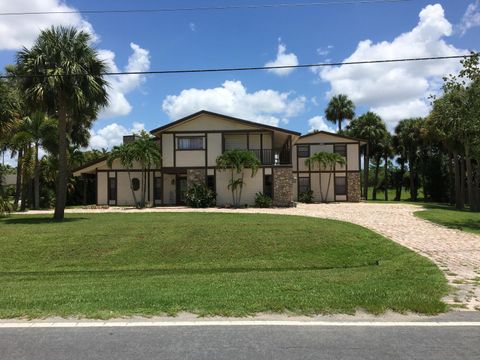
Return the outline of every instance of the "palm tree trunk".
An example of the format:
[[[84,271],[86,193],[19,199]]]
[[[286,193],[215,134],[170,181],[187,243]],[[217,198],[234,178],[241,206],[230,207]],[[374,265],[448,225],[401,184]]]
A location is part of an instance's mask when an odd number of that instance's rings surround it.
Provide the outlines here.
[[[135,207],[138,208],[138,204],[135,192],[133,188],[131,177],[131,174],[130,169],[127,169],[127,173],[128,175],[130,188],[132,192],[132,194],[134,201]]]
[[[478,158],[477,160],[477,164],[475,178],[476,179],[475,184],[475,190],[474,194],[475,196],[475,211],[480,211],[480,161]]]
[[[465,166],[465,160],[463,156],[461,156],[460,159],[460,198],[462,206],[462,210],[463,209],[465,205],[466,189],[465,187],[466,183],[465,175],[466,171]]]
[[[28,167],[26,163],[25,162],[26,155],[28,150],[24,147],[24,154],[25,154],[23,158],[22,170],[21,193],[21,202],[20,211],[25,211],[27,206],[28,191],[29,181],[30,183],[30,178],[28,175]]]
[[[415,179],[416,177],[416,170],[414,166],[414,161],[412,157],[410,157],[409,160],[409,169],[410,177],[409,175],[410,191],[410,197],[412,201],[417,201],[416,181]]]
[[[20,198],[21,191],[22,177],[22,165],[23,151],[21,148],[18,152],[17,162],[16,181],[16,188],[14,202],[14,207],[15,211],[18,207],[18,205]]]
[[[39,195],[40,189],[40,172],[39,153],[38,155],[39,149],[39,145],[37,141],[35,144],[35,155],[34,176],[34,209],[39,209],[40,193]]]
[[[369,166],[370,159],[369,158],[369,148],[368,143],[365,148],[364,165],[364,197],[366,201],[368,198],[368,194]]]
[[[473,170],[471,157],[467,155],[466,160],[466,170],[467,184],[468,198],[468,202],[470,205],[470,210],[475,211],[476,204],[475,203],[474,185],[473,180]]]
[[[450,204],[453,205],[455,204],[455,177],[454,162],[454,158],[453,153],[450,152],[449,155],[448,167],[449,179],[450,190],[449,199]]]
[[[64,213],[66,202],[67,180],[67,107],[66,100],[64,95],[60,95],[57,100],[58,100],[58,171],[56,185],[56,196],[55,205],[54,220],[59,221],[64,220]]]
[[[234,170],[232,167],[231,172],[231,184],[232,200],[232,204],[235,208],[236,205],[235,196],[235,189],[233,185],[234,181]]]
[[[329,176],[327,184],[327,189],[325,198],[325,202],[328,202],[329,189],[330,189],[331,182],[332,172],[334,172],[334,168],[335,167],[331,168],[329,172]],[[320,172],[320,176],[321,178],[321,174]]]
[[[406,161],[402,160],[400,162],[400,173],[399,173],[396,185],[396,194],[394,199],[395,201],[399,201],[401,200],[401,196],[403,185],[403,180],[405,172],[405,162]]]
[[[388,201],[388,156],[385,156],[384,176],[384,182],[385,200]]]
[[[338,132],[341,132],[342,128],[342,119],[339,119],[338,122]]]
[[[239,187],[240,187],[239,192],[238,199],[237,197],[238,205],[239,207],[240,205],[243,190],[244,178],[244,173],[242,170],[241,178],[241,182]]]
[[[457,152],[455,151],[453,154],[455,178],[455,205],[457,209],[462,210],[464,206],[464,205],[461,199],[461,177],[460,170],[459,157]]]
[[[374,200],[376,200],[377,190],[378,179],[379,171],[379,166],[380,160],[378,157],[374,160],[376,161],[375,170],[374,182],[372,198]]]

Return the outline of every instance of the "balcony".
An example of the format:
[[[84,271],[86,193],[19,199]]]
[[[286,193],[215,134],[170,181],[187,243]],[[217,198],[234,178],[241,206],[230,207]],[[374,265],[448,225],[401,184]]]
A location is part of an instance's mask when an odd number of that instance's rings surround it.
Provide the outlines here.
[[[272,149],[249,149],[250,152],[254,153],[262,165],[272,165],[274,162]]]

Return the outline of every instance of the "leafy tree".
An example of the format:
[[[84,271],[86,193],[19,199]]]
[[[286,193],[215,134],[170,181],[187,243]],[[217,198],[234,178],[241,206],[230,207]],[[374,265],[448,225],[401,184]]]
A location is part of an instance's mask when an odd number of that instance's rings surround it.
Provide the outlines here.
[[[418,168],[419,150],[422,142],[425,123],[424,118],[412,118],[410,119],[405,119],[400,121],[395,130],[398,137],[398,141],[402,144],[401,146],[405,149],[408,160],[409,167],[410,189],[410,196],[412,201],[418,201],[418,187],[419,183]]]
[[[63,220],[66,201],[67,179],[68,173],[67,152],[69,140],[72,136],[72,129],[82,127],[79,122],[87,120],[86,128],[96,116],[101,108],[108,103],[106,87],[107,83],[103,76],[107,68],[105,63],[99,59],[97,53],[90,45],[90,34],[73,28],[61,27],[54,27],[42,31],[33,46],[29,49],[25,48],[17,54],[17,72],[21,77],[21,86],[28,101],[40,109],[58,118],[58,171],[56,189],[56,199],[54,220]]]
[[[221,171],[225,171],[230,170],[231,176],[228,186],[232,194],[232,202],[233,206],[238,207],[240,206],[243,187],[245,185],[244,176],[245,169],[251,169],[251,177],[254,177],[257,172],[260,165],[260,162],[255,154],[252,151],[235,149],[226,151],[216,159],[217,168]],[[236,173],[238,177],[234,177]]]
[[[345,157],[342,156],[336,153],[326,152],[319,152],[312,155],[305,160],[305,165],[311,167],[317,166],[320,171],[325,170],[329,171],[326,194],[324,196],[322,189],[322,174],[323,173],[319,172],[319,181],[320,197],[322,202],[326,202],[330,188],[332,175],[334,172],[336,165],[345,165],[346,161]]]
[[[335,124],[339,123],[338,124],[338,131],[340,132],[342,129],[342,121],[348,119],[353,119],[355,115],[355,106],[353,102],[349,99],[347,95],[339,94],[331,99],[325,111],[325,115],[327,119]]]
[[[28,144],[33,144],[33,149],[32,147],[34,162],[34,208],[38,210],[40,199],[40,167],[39,150],[44,141],[48,142],[49,137],[56,134],[56,120],[47,117],[44,112],[37,111],[29,117],[24,118],[17,128],[13,139],[14,142]]]
[[[369,184],[368,179],[369,175],[368,175],[370,164],[370,156],[379,153],[381,148],[381,144],[387,133],[386,125],[379,115],[370,111],[351,121],[347,128],[348,135],[362,139],[368,142],[366,149],[365,148],[364,167],[365,177],[363,187],[364,185],[364,196],[366,200],[368,197],[368,186]]]
[[[140,165],[142,173],[141,188],[141,197],[140,206],[141,208],[145,207],[145,203],[146,187],[148,172],[152,167],[160,164],[161,158],[161,152],[159,147],[157,143],[151,135],[144,130],[142,130],[136,140],[128,144],[131,148],[134,160],[138,161]]]

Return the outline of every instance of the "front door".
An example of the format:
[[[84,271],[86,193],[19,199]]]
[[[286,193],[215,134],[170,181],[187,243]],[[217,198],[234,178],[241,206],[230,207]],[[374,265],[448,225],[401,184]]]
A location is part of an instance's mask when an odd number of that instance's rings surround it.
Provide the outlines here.
[[[176,201],[177,205],[181,205],[185,204],[185,193],[187,189],[187,180],[186,176],[177,175],[176,182]]]

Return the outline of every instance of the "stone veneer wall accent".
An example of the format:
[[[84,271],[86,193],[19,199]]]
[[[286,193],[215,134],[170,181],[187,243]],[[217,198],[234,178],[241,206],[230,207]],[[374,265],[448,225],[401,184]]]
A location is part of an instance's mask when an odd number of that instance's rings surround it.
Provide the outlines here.
[[[204,169],[187,169],[187,186],[189,186],[189,187],[194,184],[205,183],[206,178],[206,174]]]
[[[361,197],[361,188],[360,173],[358,172],[349,172],[351,173],[347,173],[347,201],[352,202],[359,202]]]
[[[273,168],[273,205],[276,206],[287,207],[292,205],[293,195],[293,176],[291,168]]]

